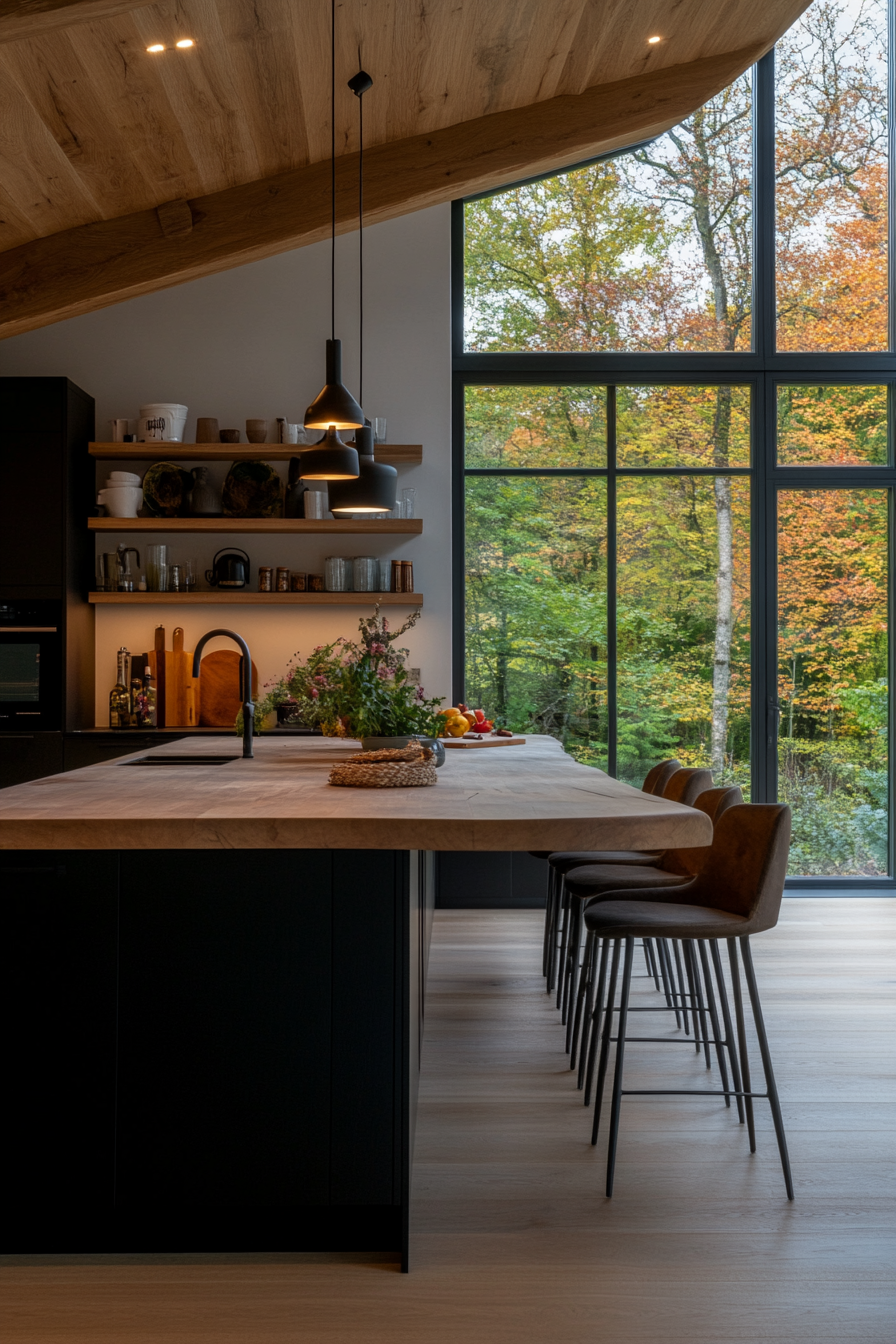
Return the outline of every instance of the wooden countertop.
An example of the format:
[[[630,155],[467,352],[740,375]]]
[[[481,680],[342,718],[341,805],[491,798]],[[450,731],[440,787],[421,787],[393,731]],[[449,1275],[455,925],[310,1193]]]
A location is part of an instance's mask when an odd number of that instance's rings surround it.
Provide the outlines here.
[[[121,761],[99,764],[0,791],[0,849],[223,849],[232,848],[496,850],[627,848],[646,849],[709,843],[712,825],[703,813],[641,793],[596,769],[575,763],[550,736],[531,736],[525,745],[490,750],[449,752],[435,787],[373,790],[332,787],[327,782],[330,766],[358,750],[358,744],[332,739],[262,738],[256,739],[254,761],[235,760],[222,766],[127,767],[120,763],[141,756],[238,754],[242,742],[193,738],[122,756]]]

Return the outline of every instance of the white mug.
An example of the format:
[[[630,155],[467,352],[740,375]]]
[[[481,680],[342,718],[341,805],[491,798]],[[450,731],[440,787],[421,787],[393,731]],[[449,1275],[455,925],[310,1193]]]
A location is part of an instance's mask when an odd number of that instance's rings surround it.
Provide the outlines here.
[[[141,487],[122,486],[106,488],[100,491],[97,497],[97,503],[105,507],[109,516],[121,518],[137,517],[137,511],[143,501],[143,492]]]

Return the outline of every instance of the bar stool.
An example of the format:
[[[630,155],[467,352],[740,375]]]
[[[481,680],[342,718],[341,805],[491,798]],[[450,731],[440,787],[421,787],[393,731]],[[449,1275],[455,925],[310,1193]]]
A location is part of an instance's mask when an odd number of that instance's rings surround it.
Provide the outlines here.
[[[547,992],[551,992],[553,985],[551,973],[552,954],[559,918],[559,905],[560,885],[555,870],[549,867],[547,877],[547,888],[543,956],[543,975],[548,978]],[[675,758],[669,758],[658,763],[649,770],[642,786],[642,792],[660,796],[674,773],[682,769],[681,763]],[[652,852],[624,851],[590,852],[580,854],[583,862],[607,861],[644,863],[654,861],[658,862],[661,857],[661,851]],[[528,851],[532,856],[549,861],[554,851]]]
[[[632,892],[648,887],[681,887],[699,873],[711,851],[709,844],[690,848],[666,849],[660,866],[609,864],[584,864],[566,875],[567,900],[573,911],[571,925],[582,928],[582,911],[611,892]],[[657,942],[650,938],[645,942],[647,967],[659,990],[661,979],[667,1005],[680,1026],[682,1018],[688,1031],[688,1002],[678,949],[662,939]],[[587,1049],[595,982],[596,945],[594,935],[587,934],[582,965],[576,978],[575,1011],[567,1025],[567,1051],[570,1056],[570,1068],[575,1068],[579,1037],[582,1031],[582,1063]],[[743,793],[734,785],[719,789],[704,789],[693,806],[712,821],[713,828],[727,810],[743,803]],[[700,1033],[695,1016],[695,1044],[700,1051]],[[685,957],[685,975],[692,978],[689,959]],[[578,1087],[584,1086],[583,1069],[579,1067]]]
[[[547,979],[546,990],[550,994],[556,986],[556,971],[564,956],[562,945],[558,942],[565,925],[566,910],[562,878],[564,869],[583,863],[592,863],[598,861],[632,863],[659,862],[663,851],[579,851],[569,852],[561,851],[546,855],[549,861],[554,860],[549,868],[543,963],[543,973]],[[664,796],[672,777],[684,769],[676,758],[669,758],[652,767],[645,778],[641,791],[656,796]],[[560,990],[556,1003],[561,1006]]]
[[[644,888],[634,900],[620,896],[594,902],[585,909],[584,920],[589,933],[613,945],[608,990],[603,1016],[592,1139],[596,1144],[611,1041],[617,1045],[611,1104],[606,1193],[612,1196],[622,1097],[628,1095],[725,1096],[728,1101],[732,1092],[744,1101],[751,1153],[756,1151],[753,1100],[769,1100],[789,1201],[794,1195],[786,1138],[750,948],[750,935],[775,927],[779,914],[789,851],[790,809],[782,805],[743,804],[729,808],[718,821],[709,855],[700,873],[682,888]],[[627,1036],[630,992],[635,939],[645,937],[709,944],[721,979],[717,940],[727,940],[737,1033],[733,1089],[624,1089],[623,1082],[625,1047],[630,1042],[649,1042],[658,1038]],[[738,947],[748,989],[767,1090],[758,1093],[752,1089],[738,960]],[[618,1009],[615,1005],[621,953],[624,953]],[[716,1043],[722,1043],[718,1021],[712,1022]],[[618,1018],[617,1035],[612,1034],[614,1013]],[[725,1023],[727,1038],[731,1038],[731,1023]]]
[[[560,928],[559,971],[557,979],[557,1005],[561,1010],[561,1024],[567,1026],[578,966],[581,929],[579,902],[570,907],[565,877],[572,871],[580,867],[593,864],[601,859],[612,862],[609,851],[561,852],[550,855],[549,864],[560,876],[560,888],[555,898],[562,921]],[[711,771],[701,768],[683,768],[673,772],[668,778],[662,796],[666,799],[688,806],[694,806],[698,797],[711,788],[713,783]],[[639,854],[636,866],[644,865],[645,856]],[[660,854],[647,856],[661,862]],[[551,988],[551,968],[549,964],[549,993]]]

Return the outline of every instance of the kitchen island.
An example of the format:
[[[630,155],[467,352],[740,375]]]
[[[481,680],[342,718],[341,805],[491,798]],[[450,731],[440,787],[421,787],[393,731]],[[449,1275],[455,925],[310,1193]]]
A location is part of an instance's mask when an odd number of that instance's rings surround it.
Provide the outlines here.
[[[522,746],[450,751],[435,788],[364,790],[328,786],[329,768],[357,749],[356,742],[261,737],[250,761],[221,739],[193,738],[0,792],[0,873],[4,894],[0,951],[4,1000],[2,1252],[393,1250],[407,1262],[409,1193],[429,935],[438,851],[654,848],[707,843],[712,828],[704,814],[641,793],[572,760],[551,738],[535,737]],[[168,764],[132,765],[145,756]]]

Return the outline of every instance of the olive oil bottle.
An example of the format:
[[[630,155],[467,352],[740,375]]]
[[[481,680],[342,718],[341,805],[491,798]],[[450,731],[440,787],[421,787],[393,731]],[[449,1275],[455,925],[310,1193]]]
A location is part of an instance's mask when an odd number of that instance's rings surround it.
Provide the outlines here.
[[[127,649],[122,646],[117,653],[117,681],[110,694],[109,706],[110,728],[115,729],[125,729],[131,727],[131,704],[128,683],[130,656]]]

